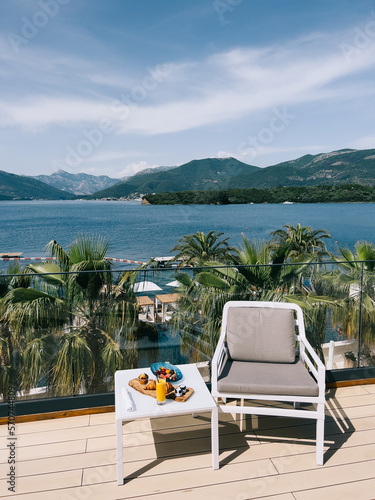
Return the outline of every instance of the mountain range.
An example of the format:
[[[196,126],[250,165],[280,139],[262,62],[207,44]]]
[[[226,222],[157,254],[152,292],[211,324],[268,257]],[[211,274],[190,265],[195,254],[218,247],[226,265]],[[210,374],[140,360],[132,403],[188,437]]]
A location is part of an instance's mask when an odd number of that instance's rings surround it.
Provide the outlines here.
[[[72,174],[62,170],[60,170],[50,175],[43,175],[33,176],[33,178],[43,182],[60,190],[75,194],[76,195],[89,195],[114,185],[120,181],[119,179],[111,178],[105,175],[97,176],[84,173]]]
[[[194,190],[217,190],[241,188],[269,188],[281,186],[307,186],[323,184],[329,185],[352,184],[359,184],[369,186],[375,186],[375,149],[361,150],[344,149],[336,151],[314,155],[306,155],[294,160],[283,162],[269,167],[261,168],[243,163],[233,158],[212,158],[192,161],[175,168],[134,176],[111,187],[93,194],[89,198],[118,198],[145,194]]]
[[[176,191],[197,190],[210,190],[223,189],[229,186],[232,177],[246,175],[250,172],[256,171],[260,168],[249,165],[232,158],[207,158],[209,159],[195,160],[191,161],[178,167],[160,170],[146,174],[139,173],[126,180],[106,189],[93,194],[88,198],[121,198],[145,194]]]
[[[257,188],[262,189],[283,186],[302,186],[356,184],[375,187],[375,149],[360,150],[344,149],[337,151],[312,155],[308,154],[296,159],[263,168],[246,164],[234,158],[213,158],[194,160],[179,166],[171,167],[160,167],[144,170],[122,181],[105,176],[94,176],[82,173],[72,174],[62,171],[46,176],[25,177],[0,171],[0,200],[27,199],[71,199],[78,196],[90,199],[133,199],[145,194],[182,191],[219,190],[242,188]]]
[[[71,199],[75,197],[73,194],[59,190],[52,186],[50,186],[36,179],[29,177],[16,175],[0,170],[0,200],[33,200],[37,199],[54,200],[62,200]]]

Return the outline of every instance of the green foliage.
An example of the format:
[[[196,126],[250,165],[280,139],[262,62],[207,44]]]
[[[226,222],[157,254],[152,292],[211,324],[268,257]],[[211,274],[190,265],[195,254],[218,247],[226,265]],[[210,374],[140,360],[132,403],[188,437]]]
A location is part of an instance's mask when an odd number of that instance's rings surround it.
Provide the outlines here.
[[[327,308],[337,307],[338,300],[322,295],[318,295],[304,286],[304,275],[311,274],[309,263],[301,263],[297,265],[288,264],[287,260],[289,256],[286,246],[280,247],[280,251],[274,252],[265,241],[251,242],[243,236],[243,247],[234,251],[232,257],[235,267],[230,268],[219,262],[205,262],[207,267],[191,276],[186,273],[178,273],[177,278],[183,291],[178,310],[174,316],[174,327],[182,332],[183,351],[194,361],[212,358],[220,333],[222,310],[226,301],[233,300],[281,301],[296,303],[306,311],[306,326],[308,338],[322,357],[321,345],[324,340]]]
[[[322,258],[328,254],[324,240],[332,237],[330,235],[325,229],[313,230],[309,226],[303,227],[298,223],[296,227],[288,224],[284,225],[282,229],[276,230],[271,233],[272,238],[270,242],[270,247],[273,251],[273,253],[279,254],[282,249],[285,253],[287,258],[290,258],[292,262],[305,261],[303,262],[310,261],[313,259],[322,260]]]
[[[228,243],[229,237],[222,239],[223,233],[210,230],[207,234],[197,231],[195,234],[185,235],[179,240],[177,245],[170,251],[179,253],[175,256],[174,260],[180,260],[189,265],[190,264],[197,266],[202,265],[206,262],[212,260],[229,259],[230,253],[233,249]]]
[[[6,292],[0,302],[0,376],[4,381],[1,392],[6,393],[10,372],[21,388],[26,391],[37,385],[43,375],[50,395],[77,394],[81,391],[98,392],[107,389],[105,379],[114,375],[115,370],[133,366],[138,362],[132,332],[137,316],[137,309],[134,295],[126,284],[113,284],[111,265],[105,256],[110,244],[101,237],[92,237],[79,235],[66,252],[54,239],[47,246],[56,261],[29,265],[17,279],[5,279]],[[20,371],[20,362],[25,368]]]
[[[214,191],[183,191],[170,193],[168,192],[157,194],[148,194],[143,197],[147,202],[153,205],[168,205],[209,204],[213,205],[230,204],[236,204],[283,203],[287,201],[295,203],[329,203],[352,202],[375,202],[375,189],[372,187],[354,184],[344,185],[335,186],[323,185],[304,187],[277,187],[266,189],[257,189],[253,188],[245,189],[233,189]]]

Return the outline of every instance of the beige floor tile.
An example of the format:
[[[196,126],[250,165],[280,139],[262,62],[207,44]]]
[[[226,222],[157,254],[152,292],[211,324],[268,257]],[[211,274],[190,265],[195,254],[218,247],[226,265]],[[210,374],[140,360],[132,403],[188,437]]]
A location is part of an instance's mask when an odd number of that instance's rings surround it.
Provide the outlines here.
[[[350,396],[349,394],[345,397],[337,397],[331,398],[326,402],[328,403],[332,402],[336,405],[345,409],[352,407],[359,406],[370,405],[374,403],[374,398],[372,394],[367,393],[359,395],[354,395]]]
[[[362,464],[357,464],[339,467],[333,467],[327,468],[321,467],[318,469],[304,472],[278,475],[268,475],[258,479],[251,479],[234,483],[229,483],[221,484],[219,489],[213,487],[209,489],[203,487],[199,489],[200,498],[224,500],[230,498],[248,499],[259,498],[266,496],[285,494],[302,490],[315,489],[315,500],[321,496],[319,494],[320,488],[343,483],[347,481],[365,480],[370,476],[375,465],[375,462],[371,461],[366,463],[365,468]],[[188,495],[180,498],[194,498]],[[341,498],[333,496],[331,499]],[[172,498],[166,496],[165,499]],[[316,489],[319,484],[318,492]]]
[[[82,470],[73,470],[75,471],[62,472],[50,474],[46,474],[42,476],[34,476],[26,478],[16,478],[16,494],[38,492],[48,490],[52,490],[60,488],[66,488],[79,486],[81,484]],[[6,480],[0,480],[0,497],[11,498],[7,489]],[[49,492],[51,500],[55,498],[54,493]],[[18,496],[14,497],[18,499]]]
[[[155,444],[173,441],[185,441],[188,435],[188,439],[200,439],[211,436],[211,423],[204,422],[200,424],[196,422],[197,425],[181,427],[174,427],[167,429],[159,429],[143,430],[136,432],[123,434],[123,440],[124,446],[138,446],[155,443]],[[236,434],[241,435],[238,427],[236,424],[228,423],[220,423],[219,428],[220,437],[232,434]],[[256,439],[254,432],[247,432],[247,439]],[[125,431],[127,424],[123,428]]]
[[[98,467],[110,465],[115,467],[116,461],[116,452],[114,448],[113,449],[99,452],[87,453],[78,453],[70,455],[64,455],[56,457],[41,458],[37,458],[30,460],[17,460],[17,473],[18,477],[28,476],[63,471],[93,467]],[[7,472],[9,472],[9,465],[3,462],[0,466],[0,477],[5,477]]]
[[[151,477],[159,475],[165,475],[166,477],[177,471],[189,471],[193,473],[197,469],[210,468],[212,465],[212,458],[211,453],[195,454],[196,455],[174,457],[173,459],[164,459],[144,460],[133,462],[126,462],[123,467],[124,477],[128,478],[143,477]],[[102,472],[102,465],[95,467],[85,467],[83,481],[84,485],[97,482],[91,478],[107,474]],[[107,481],[116,481],[117,471],[115,464],[109,466],[110,470]]]
[[[7,423],[5,424],[0,425],[0,441],[3,437],[7,437],[9,434],[8,428],[8,424]]]
[[[133,494],[146,495],[160,491],[193,488],[216,484],[230,481],[234,482],[243,480],[246,478],[254,478],[266,476],[270,477],[277,473],[269,459],[247,463],[244,463],[233,466],[228,466],[224,467],[219,470],[213,470],[211,466],[195,469],[193,475],[191,470],[171,472],[168,476],[168,482],[165,475],[155,475],[145,480],[140,476],[134,479],[127,480],[124,486],[128,492],[133,491]],[[92,479],[96,479],[95,475]],[[86,480],[87,482],[89,474]]]
[[[183,454],[193,454],[211,450],[211,439],[209,435],[204,436],[206,437],[192,439],[185,435],[185,439],[167,441],[141,445],[140,440],[134,440],[133,446],[129,446],[130,438],[128,441],[128,446],[124,447],[124,460],[128,461],[176,456]],[[220,438],[220,449],[236,449],[246,448],[252,445],[259,445],[259,441],[252,435],[242,435],[238,433],[234,434],[225,435]],[[88,440],[87,452],[110,449],[115,447],[115,441],[110,442],[102,438]]]
[[[363,385],[362,388],[366,391],[372,394],[375,394],[375,384],[366,384],[368,385]]]
[[[262,500],[295,500],[295,498],[292,493],[288,493],[286,494],[276,495],[272,495],[272,497],[266,496],[267,497],[262,497]]]
[[[87,438],[104,437],[104,436],[110,439],[115,439],[115,433],[116,429],[114,424],[108,424],[100,426],[90,426],[60,429],[44,431],[42,425],[38,432],[17,435],[17,442],[19,448],[23,447],[51,443],[55,443],[58,447],[60,443],[64,443],[68,441],[73,441],[78,439],[82,439],[83,434]],[[0,440],[0,446],[2,447],[6,446]]]
[[[369,416],[370,417],[375,415],[375,404],[371,404],[373,405],[367,405],[355,407],[344,408],[344,412],[347,418],[352,419],[358,418],[365,417]]]
[[[375,461],[375,445],[372,443],[366,445],[351,447],[341,448],[332,452],[326,451],[324,459],[324,467],[329,467],[364,462],[370,460]],[[274,458],[271,460],[280,474],[291,472],[297,472],[321,467],[316,464],[315,452],[307,454],[300,454],[293,459],[289,456],[278,458]]]
[[[197,498],[224,500],[233,499],[262,498],[267,496],[287,494],[301,490],[316,488],[317,486],[324,487],[342,483],[350,477],[352,480],[368,478],[370,469],[374,466],[374,462],[364,468],[357,465],[344,466],[343,468],[326,468],[293,474],[276,475],[268,474],[266,468],[263,469],[259,467],[260,462],[255,462],[258,466],[257,470],[259,477],[253,479],[248,475],[248,479],[233,481],[221,480],[220,474],[217,475],[216,480],[218,484],[210,486],[200,486],[198,490],[195,489],[194,483],[190,482],[190,487],[181,493],[179,497],[189,499]],[[127,488],[131,491],[132,486],[137,486],[143,479],[135,479],[120,487]],[[154,490],[149,492],[149,495],[156,492],[159,485],[155,477],[151,486]],[[171,481],[173,486],[179,482],[181,474],[176,473]],[[163,493],[163,500],[172,500],[171,494]],[[227,467],[230,471],[230,476],[236,472],[228,465]],[[245,471],[247,464],[243,464]],[[222,470],[218,471],[212,471],[213,474]],[[241,476],[238,470],[237,476]],[[141,490],[144,495],[147,493]]]
[[[361,385],[356,385],[358,386],[354,386],[335,388],[327,389],[326,392],[326,399],[333,397],[345,398],[347,396],[351,397],[351,396],[367,394],[369,393],[365,390],[365,387]]]
[[[39,458],[53,457],[67,455],[67,456],[78,453],[84,453],[86,448],[87,441],[84,439],[73,441],[64,443],[52,444],[39,444],[39,445],[17,448],[17,460],[23,461],[24,460],[31,460]],[[0,451],[0,463],[6,461],[6,455],[4,455],[4,451]]]
[[[90,415],[84,415],[83,416],[69,417],[60,418],[56,419],[48,419],[39,421],[16,423],[16,434],[20,435],[37,432],[45,431],[66,429],[70,428],[83,427],[89,425]],[[5,425],[0,425],[0,436],[5,436],[8,432],[6,423]]]
[[[370,416],[361,418],[352,419],[350,422],[353,427],[354,427],[355,431],[367,430],[370,429],[375,428],[375,414],[374,416]]]
[[[18,435],[31,433],[43,431],[44,432],[60,430],[64,429],[77,428],[81,428],[89,425],[90,415],[81,415],[83,416],[61,418],[31,422],[27,422],[16,424],[16,430]]]
[[[110,424],[115,422],[115,412],[111,412],[107,413],[104,413],[92,414],[88,417],[90,417],[89,425],[93,425]]]
[[[319,497],[319,500],[331,500],[335,499],[344,500],[373,500],[375,497],[375,479],[366,479],[356,482],[348,482],[344,484],[340,484],[323,488],[316,489],[314,490],[302,491],[294,493],[294,498],[297,500],[315,500]]]

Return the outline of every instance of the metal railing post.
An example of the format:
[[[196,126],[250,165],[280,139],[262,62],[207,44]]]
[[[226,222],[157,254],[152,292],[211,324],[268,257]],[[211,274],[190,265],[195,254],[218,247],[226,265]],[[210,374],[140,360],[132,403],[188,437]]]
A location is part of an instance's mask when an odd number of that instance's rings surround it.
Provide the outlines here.
[[[363,280],[364,266],[364,262],[362,262],[361,265],[360,289],[359,313],[359,317],[358,319],[359,323],[358,328],[358,343],[357,364],[358,369],[360,366],[361,341],[362,333],[362,319],[363,297]]]

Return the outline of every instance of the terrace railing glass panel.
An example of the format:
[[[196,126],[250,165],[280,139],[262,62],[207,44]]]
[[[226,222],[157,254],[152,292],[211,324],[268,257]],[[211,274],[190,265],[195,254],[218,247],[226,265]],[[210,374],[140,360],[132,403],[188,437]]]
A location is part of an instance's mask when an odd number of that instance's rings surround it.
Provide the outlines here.
[[[209,363],[213,355],[220,332],[222,308],[227,300],[270,300],[296,302],[303,308],[308,338],[325,363],[328,370],[336,371],[375,366],[375,277],[366,262],[341,263],[337,262],[253,266],[169,267],[158,269],[139,269],[68,273],[34,273],[0,276],[1,299],[0,304],[0,396],[3,403],[7,401],[10,390],[16,390],[18,400],[44,399],[65,396],[110,393],[114,390],[114,374],[116,370],[150,366],[153,362],[167,361],[173,364],[192,363]],[[154,283],[156,287],[135,287],[140,282]]]

